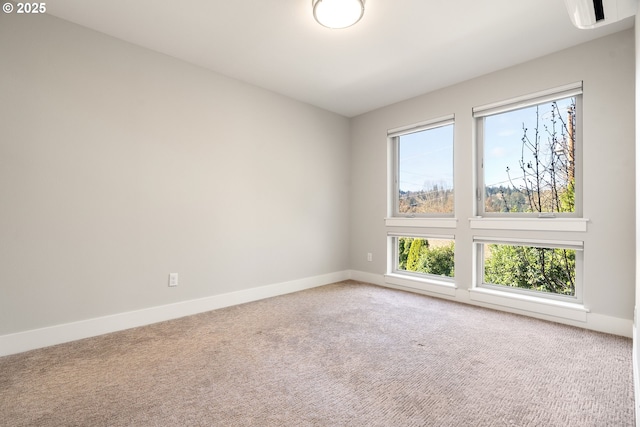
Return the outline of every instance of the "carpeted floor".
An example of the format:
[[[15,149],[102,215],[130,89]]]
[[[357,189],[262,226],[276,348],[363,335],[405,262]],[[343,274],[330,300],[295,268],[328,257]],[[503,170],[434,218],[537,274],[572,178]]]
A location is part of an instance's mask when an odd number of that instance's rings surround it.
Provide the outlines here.
[[[631,340],[623,338],[365,284],[345,282],[171,321],[20,354],[0,358],[0,425],[7,426],[546,426],[634,426]]]

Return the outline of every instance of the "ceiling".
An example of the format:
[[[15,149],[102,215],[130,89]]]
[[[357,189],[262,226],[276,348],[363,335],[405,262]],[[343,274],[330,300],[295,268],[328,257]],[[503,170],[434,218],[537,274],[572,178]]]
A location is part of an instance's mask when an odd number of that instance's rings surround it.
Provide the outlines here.
[[[354,116],[431,91],[634,26],[632,18],[591,30],[580,30],[571,25],[563,0],[367,0],[365,14],[360,22],[348,29],[332,30],[322,27],[313,20],[310,0],[56,0],[47,4],[47,13],[127,41],[172,56],[234,78],[349,117]]]

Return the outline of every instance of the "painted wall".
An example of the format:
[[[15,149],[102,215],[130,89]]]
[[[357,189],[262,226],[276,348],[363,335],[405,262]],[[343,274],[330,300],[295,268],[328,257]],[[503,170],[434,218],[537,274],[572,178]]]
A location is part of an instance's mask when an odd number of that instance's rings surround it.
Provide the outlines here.
[[[634,36],[631,30],[396,104],[350,120],[46,15],[25,17],[0,14],[0,268],[0,336],[9,334],[348,270],[379,283],[386,270],[387,129],[453,113],[456,117],[455,152],[457,268],[458,301],[469,302],[472,233],[467,220],[473,213],[472,107],[577,81],[584,80],[584,216],[591,220],[585,240],[585,302],[592,314],[632,321],[635,296],[635,187]],[[180,273],[180,287],[166,287],[169,272]],[[613,202],[602,204],[603,194]]]
[[[474,192],[474,144],[472,107],[512,98],[582,80],[584,84],[584,147],[583,154],[584,176],[583,217],[590,219],[587,233],[559,233],[557,239],[584,241],[585,286],[583,303],[589,308],[588,323],[600,315],[627,326],[630,334],[633,315],[635,282],[635,112],[635,85],[634,32],[628,30],[510,68],[374,111],[352,119],[351,269],[361,273],[361,277],[381,281],[387,265],[386,257],[387,243],[384,219],[387,209],[387,130],[455,113],[455,206],[457,222],[456,237],[456,300],[469,302],[469,289],[472,283],[472,236],[491,233],[470,229],[468,220],[473,214]],[[517,236],[535,238],[536,234],[530,231]],[[366,255],[373,252],[373,261],[368,263]],[[441,231],[451,235],[451,230]]]
[[[0,335],[337,272],[348,269],[349,121],[345,118],[51,17],[0,14],[0,272]],[[167,286],[169,272],[179,272],[180,285],[174,289]]]

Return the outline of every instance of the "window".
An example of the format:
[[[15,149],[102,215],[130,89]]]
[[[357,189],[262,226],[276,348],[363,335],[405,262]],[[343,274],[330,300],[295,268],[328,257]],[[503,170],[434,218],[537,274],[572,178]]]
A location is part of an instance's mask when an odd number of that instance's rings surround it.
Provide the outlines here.
[[[387,134],[391,138],[393,153],[393,185],[392,198],[393,216],[452,216],[454,211],[453,160],[453,116],[391,131]]]
[[[492,289],[507,290],[537,296],[577,302],[581,300],[581,281],[579,275],[582,258],[582,242],[527,241],[523,242],[476,238],[475,242],[477,250],[478,268],[478,286]]]
[[[474,116],[477,120],[478,148],[478,215],[507,215],[551,217],[560,216],[580,216],[580,163],[581,83],[524,97],[483,107],[474,108]]]
[[[452,236],[439,236],[435,237],[419,236],[393,236],[394,256],[394,272],[397,273],[419,276],[437,276],[438,279],[451,279],[454,277],[455,267],[454,257],[455,253],[455,243]]]
[[[476,266],[474,286],[486,301],[490,294],[503,293],[499,297],[531,301],[531,297],[558,300],[547,304],[581,303],[583,242],[557,241],[558,233],[586,231],[586,219],[582,218],[581,198],[582,174],[581,165],[582,81],[533,94],[474,108],[473,115],[476,121],[477,149],[477,217],[470,220],[471,229],[501,232],[509,231],[511,237],[474,237],[474,245]]]

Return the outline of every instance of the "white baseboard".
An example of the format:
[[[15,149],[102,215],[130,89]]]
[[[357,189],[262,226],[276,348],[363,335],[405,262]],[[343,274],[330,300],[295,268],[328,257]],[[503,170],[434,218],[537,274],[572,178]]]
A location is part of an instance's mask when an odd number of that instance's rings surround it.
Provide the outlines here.
[[[588,316],[586,328],[592,330],[630,338],[633,338],[633,321],[630,319],[625,319],[593,313],[589,313]]]
[[[384,275],[352,270],[338,272],[275,284],[192,300],[159,306],[80,321],[0,336],[0,356],[4,356],[100,335],[218,309],[321,286],[350,279],[382,286],[393,287],[386,284]],[[612,334],[635,338],[636,332],[633,321],[589,312],[587,323],[567,321],[567,324]],[[634,369],[636,390],[640,390],[640,373]],[[634,339],[634,368],[638,366],[636,350],[636,342]],[[519,313],[527,316],[532,313]],[[531,317],[545,318],[535,315]],[[513,312],[517,310],[504,310]]]
[[[359,271],[352,270],[348,273],[350,274],[350,279],[357,281],[373,284],[381,286],[385,286],[385,279],[383,274],[377,274]]]
[[[204,298],[180,302],[80,321],[0,336],[0,357],[12,354],[100,335],[191,315],[240,304],[321,286],[349,279],[351,275],[349,271],[342,271],[333,273],[296,280],[248,289]]]
[[[510,304],[501,305],[491,304],[481,301],[475,301],[463,296],[469,292],[456,292],[455,296],[445,295],[433,292],[427,292],[404,286],[398,286],[392,283],[386,283],[385,276],[366,272],[351,270],[349,274],[351,279],[374,284],[391,288],[399,289],[460,302],[508,312],[574,326],[582,328],[631,338],[633,334],[633,320],[620,318],[589,312],[582,313],[584,318],[580,320],[560,317],[556,313],[538,312],[529,308],[528,310],[508,305]]]

